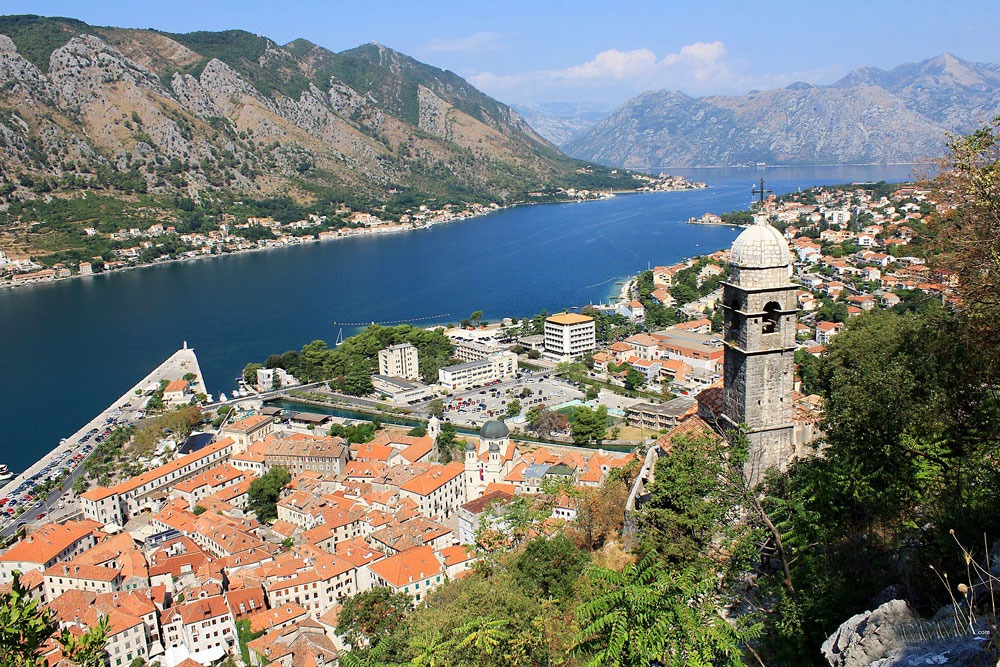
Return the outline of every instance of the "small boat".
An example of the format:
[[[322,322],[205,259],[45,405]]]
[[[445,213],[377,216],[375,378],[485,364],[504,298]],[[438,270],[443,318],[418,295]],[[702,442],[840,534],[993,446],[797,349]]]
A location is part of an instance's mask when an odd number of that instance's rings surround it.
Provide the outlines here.
[[[14,477],[13,473],[9,471],[8,467],[4,464],[0,464],[0,481],[10,479]]]

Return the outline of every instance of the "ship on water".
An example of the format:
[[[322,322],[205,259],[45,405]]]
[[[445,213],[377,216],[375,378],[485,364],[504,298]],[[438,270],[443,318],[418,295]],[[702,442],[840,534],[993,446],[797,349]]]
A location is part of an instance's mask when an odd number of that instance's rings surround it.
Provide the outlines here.
[[[8,468],[5,464],[0,464],[0,481],[4,481],[12,478],[14,475]]]

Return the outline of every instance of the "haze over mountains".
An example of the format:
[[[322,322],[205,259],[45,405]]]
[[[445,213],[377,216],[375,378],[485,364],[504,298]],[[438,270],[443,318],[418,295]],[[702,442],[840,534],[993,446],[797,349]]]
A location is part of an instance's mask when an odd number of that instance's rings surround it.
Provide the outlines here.
[[[479,91],[459,77],[372,42],[338,54],[301,39],[282,46],[265,37],[241,31],[170,34],[156,31],[93,26],[73,19],[11,16],[0,17],[0,164],[4,176],[0,196],[103,189],[199,199],[213,192],[233,198],[287,195],[299,200],[320,199],[378,204],[394,197],[505,201],[531,189],[572,185],[586,188],[588,178],[620,178],[600,169],[585,169],[537,134],[514,110]]]
[[[647,92],[633,98],[582,133],[558,144],[572,156],[609,165],[645,170],[675,167],[733,165],[749,163],[798,164],[904,163],[941,155],[948,133],[967,133],[1000,113],[1000,64],[969,63],[947,53],[928,60],[901,65],[887,72],[873,67],[857,69],[828,87],[798,82],[782,89],[750,92],[744,95],[694,98],[678,91]]]

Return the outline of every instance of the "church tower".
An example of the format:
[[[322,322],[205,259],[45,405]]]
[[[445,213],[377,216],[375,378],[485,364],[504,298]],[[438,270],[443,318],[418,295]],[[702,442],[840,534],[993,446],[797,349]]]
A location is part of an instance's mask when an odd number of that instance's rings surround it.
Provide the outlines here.
[[[796,345],[797,288],[790,280],[793,264],[791,252],[782,234],[768,223],[765,216],[755,216],[755,223],[740,234],[731,248],[729,281],[724,283],[723,295],[725,352],[724,357],[724,416],[731,426],[746,424],[750,441],[750,458],[748,464],[752,479],[758,480],[763,471],[771,467],[784,468],[794,455],[794,435],[792,418],[794,353]]]

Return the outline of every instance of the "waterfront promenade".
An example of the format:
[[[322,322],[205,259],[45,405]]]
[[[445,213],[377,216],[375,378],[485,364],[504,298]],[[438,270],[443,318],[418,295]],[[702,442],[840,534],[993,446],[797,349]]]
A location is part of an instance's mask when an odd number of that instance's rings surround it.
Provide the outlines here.
[[[83,472],[84,458],[74,465],[69,458],[79,449],[84,438],[94,429],[100,431],[119,425],[125,426],[133,423],[144,402],[140,395],[150,387],[158,385],[164,379],[170,381],[182,378],[190,372],[197,377],[192,383],[193,393],[207,393],[198,360],[193,349],[187,347],[186,342],[183,347],[173,354],[100,413],[58,444],[55,448],[28,468],[7,482],[0,490],[0,498],[12,496],[18,488],[30,481],[31,477],[44,471],[51,465],[46,475],[56,474],[63,467],[69,467],[71,471],[60,489],[56,489],[46,498],[36,498],[28,505],[19,522],[12,519],[2,532],[7,535],[9,528],[18,522],[31,523],[38,512],[48,512],[50,508]],[[23,490],[18,497],[26,495]],[[94,443],[92,438],[86,442]]]

